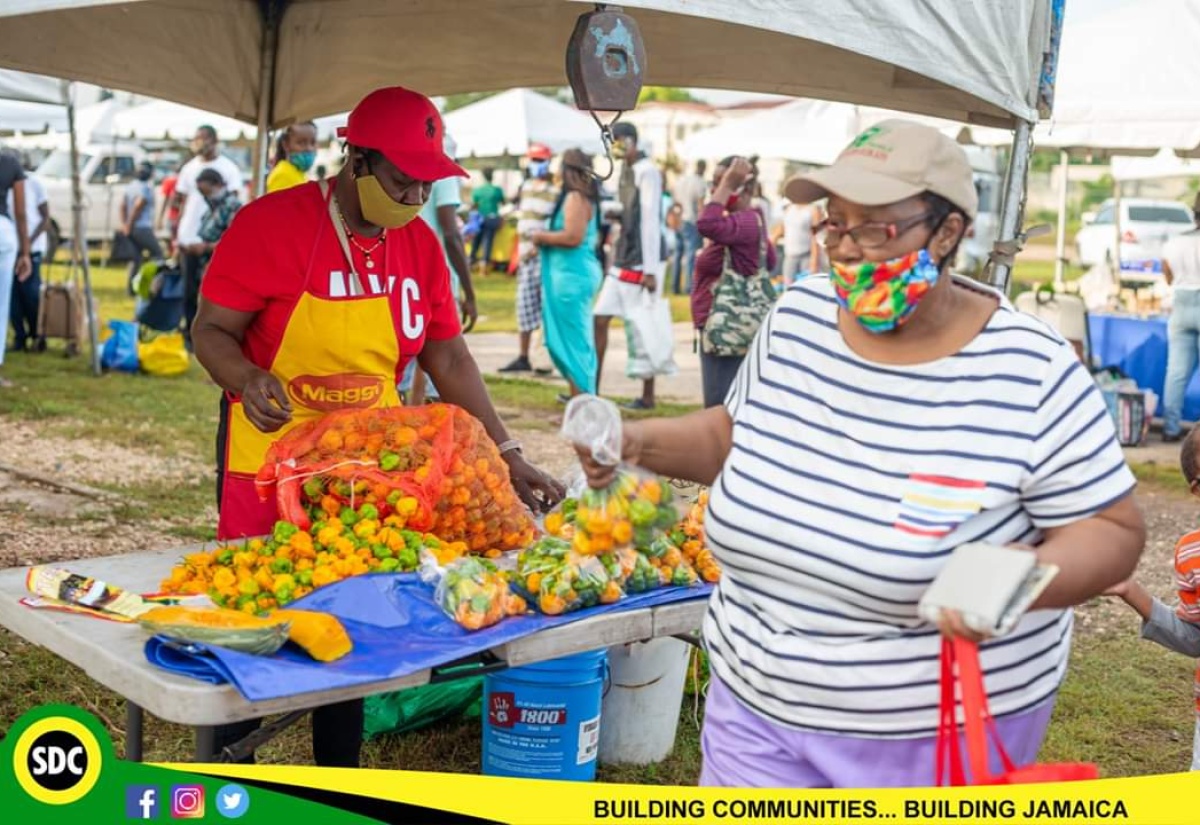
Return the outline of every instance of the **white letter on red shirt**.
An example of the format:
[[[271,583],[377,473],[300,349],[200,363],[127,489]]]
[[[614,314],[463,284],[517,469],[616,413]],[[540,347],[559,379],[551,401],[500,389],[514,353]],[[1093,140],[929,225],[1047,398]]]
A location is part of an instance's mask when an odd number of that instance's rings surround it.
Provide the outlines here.
[[[402,331],[405,338],[411,340],[416,340],[422,335],[425,323],[424,315],[418,314],[414,316],[411,306],[411,302],[420,300],[419,286],[416,281],[410,278],[403,278],[401,285],[401,310]]]

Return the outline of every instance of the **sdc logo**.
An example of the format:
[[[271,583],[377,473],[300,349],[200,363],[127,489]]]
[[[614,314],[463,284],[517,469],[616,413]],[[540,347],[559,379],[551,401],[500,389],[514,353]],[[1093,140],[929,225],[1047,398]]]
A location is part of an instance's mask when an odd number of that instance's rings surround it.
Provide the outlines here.
[[[90,792],[100,775],[102,759],[99,743],[93,733],[79,721],[65,717],[50,717],[36,722],[22,733],[14,748],[14,772],[20,785],[31,797],[45,804],[60,805],[76,802]]]
[[[326,376],[306,375],[297,376],[288,385],[288,393],[295,402],[311,409],[327,412],[345,408],[367,408],[377,403],[382,395],[384,383],[378,376],[346,373]]]

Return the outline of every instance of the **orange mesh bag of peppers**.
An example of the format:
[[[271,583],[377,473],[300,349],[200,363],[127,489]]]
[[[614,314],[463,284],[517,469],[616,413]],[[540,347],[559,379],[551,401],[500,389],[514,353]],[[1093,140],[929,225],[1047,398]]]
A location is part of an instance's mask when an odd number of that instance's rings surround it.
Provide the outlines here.
[[[465,411],[452,405],[435,404],[426,406],[337,411],[295,428],[272,445],[257,479],[260,498],[276,497],[281,518],[305,529],[316,519],[338,516],[348,507],[354,511],[364,502],[376,507],[381,518],[396,515],[405,528],[433,534],[448,542],[464,542],[472,553],[495,555],[527,545],[534,538],[534,521],[511,485],[508,468],[480,423]]]

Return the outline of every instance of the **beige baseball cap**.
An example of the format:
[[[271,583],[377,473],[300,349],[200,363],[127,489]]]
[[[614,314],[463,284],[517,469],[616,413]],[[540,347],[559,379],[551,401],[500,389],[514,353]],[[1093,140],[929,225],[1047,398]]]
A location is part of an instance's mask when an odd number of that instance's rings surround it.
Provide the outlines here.
[[[894,203],[927,191],[945,198],[974,219],[978,208],[978,196],[974,185],[972,169],[965,152],[955,141],[930,126],[900,119],[889,119],[870,127],[855,138],[840,154],[831,166],[791,178],[785,185],[784,194],[794,203],[810,203],[832,194],[858,204],[876,206]]]

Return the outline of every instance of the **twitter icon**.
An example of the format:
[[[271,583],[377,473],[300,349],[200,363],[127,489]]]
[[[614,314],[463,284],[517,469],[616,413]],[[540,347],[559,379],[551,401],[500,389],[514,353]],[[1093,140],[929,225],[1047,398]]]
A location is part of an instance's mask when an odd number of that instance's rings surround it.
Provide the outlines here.
[[[249,795],[245,788],[236,784],[229,784],[222,787],[216,795],[216,810],[222,817],[232,819],[239,818],[247,813],[249,806]]]

